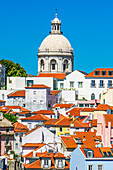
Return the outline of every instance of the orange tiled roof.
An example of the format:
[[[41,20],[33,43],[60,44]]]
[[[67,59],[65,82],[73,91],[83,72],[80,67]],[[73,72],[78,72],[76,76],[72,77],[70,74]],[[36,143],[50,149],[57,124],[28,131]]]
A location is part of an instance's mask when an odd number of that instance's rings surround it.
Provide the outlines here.
[[[25,97],[25,90],[21,90],[13,92],[6,96],[11,97]]]
[[[38,114],[25,118],[20,119],[23,120],[33,120],[40,121],[38,120],[43,121],[48,120],[50,119],[46,116],[42,114]]]
[[[21,146],[24,147],[34,147],[39,148],[45,145],[46,144],[40,143],[27,143]]]
[[[98,111],[107,111],[108,109],[112,109],[113,111],[113,107],[108,105],[109,104],[99,104],[95,110]]]
[[[40,111],[35,111],[30,114],[39,114],[52,115],[50,114],[54,115],[55,114],[53,110],[38,110]]]
[[[29,112],[31,111],[20,106],[2,106],[2,110],[5,109],[19,109],[23,112]]]
[[[97,145],[96,140],[98,140],[99,144],[102,140],[101,141],[101,136],[96,136],[96,132],[75,132],[75,135],[72,135],[68,137],[64,136],[61,136],[61,138],[67,149],[68,148],[76,148],[77,146],[77,144],[76,140],[80,138],[81,140],[81,147],[84,148],[91,147],[95,147],[96,143]]]
[[[113,73],[113,68],[98,68],[96,69],[84,77],[111,77],[112,79],[113,75],[113,74],[111,75],[108,74],[108,71],[112,71]],[[106,74],[105,75],[101,75],[101,71],[106,71]],[[95,75],[95,71],[99,71],[99,75]]]
[[[18,122],[17,122],[15,123],[14,124],[14,132],[28,132],[29,128],[28,130],[27,126],[22,124]]]
[[[96,147],[91,148],[93,147],[89,147],[87,148],[93,150],[94,156],[94,158],[102,158],[103,157],[101,153],[99,148],[94,148]],[[86,158],[86,154],[83,148],[80,148],[80,149]]]
[[[40,74],[36,77],[52,77],[63,80],[66,76],[66,73],[43,73],[41,74]]]
[[[75,120],[74,125],[73,127],[84,128],[89,128],[89,126],[90,128],[89,123],[82,123],[81,121],[77,120]]]
[[[22,165],[27,169],[41,169],[41,163],[40,159],[32,163],[27,165],[27,164]]]
[[[70,111],[66,112],[66,115],[70,114],[68,115],[70,116],[80,116],[80,111],[83,109],[81,108],[72,108]]]
[[[93,119],[91,122],[91,126],[93,127],[97,127],[97,119]]]
[[[5,102],[7,101],[0,100],[0,102]]]
[[[51,88],[43,84],[34,84],[31,86],[24,87],[27,89],[38,88],[44,89],[47,88]]]
[[[51,95],[56,95],[61,91],[59,90],[52,90],[51,93]]]
[[[84,108],[80,111],[83,112],[94,112],[95,108]]]
[[[75,104],[56,104],[52,107],[54,108],[58,107],[63,108],[70,108]]]
[[[108,122],[111,122],[111,126],[113,127],[113,114],[107,114],[105,115],[104,113],[103,117],[104,115],[105,122],[105,126],[108,126]]]

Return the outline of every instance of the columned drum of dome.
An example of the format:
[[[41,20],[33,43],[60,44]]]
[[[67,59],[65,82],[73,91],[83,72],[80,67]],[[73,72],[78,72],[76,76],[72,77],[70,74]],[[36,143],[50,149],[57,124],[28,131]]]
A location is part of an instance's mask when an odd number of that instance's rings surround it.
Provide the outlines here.
[[[56,12],[56,17],[51,22],[51,30],[50,35],[47,36],[42,42],[39,48],[38,53],[38,74],[45,73],[69,73],[73,71],[73,59],[74,55],[73,54],[73,50],[70,43],[66,37],[62,35],[61,28],[61,21],[57,18],[57,14]]]

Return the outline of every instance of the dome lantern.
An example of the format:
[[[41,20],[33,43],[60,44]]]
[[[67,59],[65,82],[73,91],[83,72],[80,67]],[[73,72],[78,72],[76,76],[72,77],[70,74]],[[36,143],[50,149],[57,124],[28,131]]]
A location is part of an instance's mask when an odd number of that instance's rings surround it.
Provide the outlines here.
[[[51,30],[50,34],[62,34],[61,31],[61,19],[60,21],[57,17],[57,10],[55,16],[55,17],[51,22]]]

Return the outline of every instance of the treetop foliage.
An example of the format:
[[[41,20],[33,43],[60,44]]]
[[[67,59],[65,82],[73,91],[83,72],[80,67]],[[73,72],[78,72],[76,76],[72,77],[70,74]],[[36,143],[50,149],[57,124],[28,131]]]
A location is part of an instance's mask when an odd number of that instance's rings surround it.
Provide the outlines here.
[[[2,59],[1,61],[0,59],[0,64],[5,65],[6,70],[5,71],[5,75],[7,79],[7,76],[14,77],[26,77],[27,76],[26,72],[24,68],[19,65],[21,64],[15,63],[13,61]]]

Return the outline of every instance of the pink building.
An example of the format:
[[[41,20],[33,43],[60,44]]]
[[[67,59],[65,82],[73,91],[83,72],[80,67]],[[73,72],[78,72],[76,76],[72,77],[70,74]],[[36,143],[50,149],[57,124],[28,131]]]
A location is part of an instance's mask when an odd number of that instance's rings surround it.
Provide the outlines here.
[[[103,146],[106,147],[112,147],[113,141],[113,115],[111,114],[104,114],[102,115],[97,115],[97,135],[102,135],[103,141]]]
[[[86,100],[78,101],[77,103],[78,107],[92,107],[90,108],[94,107],[93,108],[97,107],[100,103],[100,99],[96,99],[94,100],[90,100],[84,101]]]
[[[8,151],[13,150],[13,144],[14,132],[14,128],[11,122],[5,118],[4,118],[2,113],[0,113],[0,155],[5,154],[3,153],[8,153]]]

